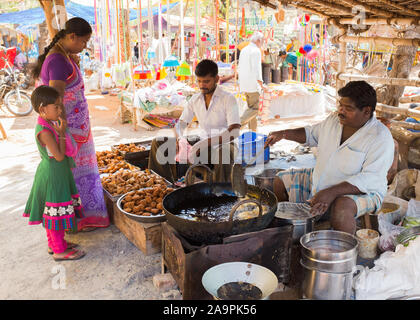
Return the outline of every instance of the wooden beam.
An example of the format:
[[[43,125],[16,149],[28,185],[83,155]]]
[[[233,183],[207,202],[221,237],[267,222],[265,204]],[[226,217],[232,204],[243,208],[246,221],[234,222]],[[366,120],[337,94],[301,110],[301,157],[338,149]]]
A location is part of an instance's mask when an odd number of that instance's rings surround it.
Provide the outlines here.
[[[366,3],[354,0],[340,0],[346,4],[352,6],[350,7],[358,6],[362,6],[368,12],[370,12],[377,15],[386,17],[390,17],[394,16],[394,14],[388,11],[382,10],[367,4]]]
[[[420,103],[420,95],[415,95],[417,96],[405,97],[401,97],[399,100],[400,103],[418,103],[416,102]]]
[[[336,44],[345,43],[370,43],[376,45],[384,45],[403,46],[407,46],[416,47],[420,46],[420,39],[410,39],[396,38],[374,37],[365,37],[353,36],[343,35],[339,35],[332,38],[332,42]]]
[[[360,22],[366,25],[420,25],[420,20],[415,18],[367,18]],[[342,19],[338,19],[338,23],[343,24],[354,24],[355,22],[355,18],[340,18]],[[333,19],[329,19],[328,22],[330,24],[334,24],[334,23]]]
[[[418,17],[420,16],[420,12],[405,7],[399,3],[396,3],[392,1],[386,0],[380,0],[379,2],[386,5],[391,6],[402,11],[408,15],[413,15]]]
[[[415,123],[407,122],[403,121],[389,120],[391,123],[391,125],[393,125],[407,129],[420,130],[420,123]]]
[[[402,86],[411,86],[420,87],[420,79],[393,78],[381,77],[370,76],[366,75],[348,74],[338,74],[338,78],[341,80],[350,81],[354,81],[363,80],[379,84],[393,85]]]

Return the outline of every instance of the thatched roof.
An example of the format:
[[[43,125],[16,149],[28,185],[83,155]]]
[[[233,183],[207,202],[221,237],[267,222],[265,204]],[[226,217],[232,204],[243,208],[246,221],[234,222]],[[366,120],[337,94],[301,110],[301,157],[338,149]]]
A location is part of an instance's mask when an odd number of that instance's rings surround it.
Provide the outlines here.
[[[290,5],[325,17],[340,18],[351,18],[357,15],[358,11],[352,12],[353,8],[357,6],[363,6],[366,11],[366,18],[415,18],[420,19],[420,0],[255,0],[263,5],[270,6],[270,4],[277,4],[278,1],[284,5]]]

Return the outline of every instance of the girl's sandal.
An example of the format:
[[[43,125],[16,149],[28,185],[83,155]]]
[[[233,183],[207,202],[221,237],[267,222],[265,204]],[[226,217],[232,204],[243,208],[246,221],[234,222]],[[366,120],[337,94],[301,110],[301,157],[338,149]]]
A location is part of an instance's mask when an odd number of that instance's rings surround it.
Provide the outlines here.
[[[85,252],[82,252],[84,251],[73,249],[75,250],[72,250],[64,256],[60,257],[57,257],[53,256],[53,259],[56,261],[75,260],[77,260],[85,256]]]
[[[67,249],[72,249],[77,247],[78,245],[78,244],[67,242]],[[53,253],[52,249],[49,246],[48,248],[48,254],[52,255]]]

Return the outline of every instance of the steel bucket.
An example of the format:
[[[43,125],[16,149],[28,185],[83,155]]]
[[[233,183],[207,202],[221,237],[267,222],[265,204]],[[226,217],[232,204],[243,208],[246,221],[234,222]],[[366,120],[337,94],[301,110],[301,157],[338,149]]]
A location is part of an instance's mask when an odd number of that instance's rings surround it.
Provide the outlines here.
[[[358,252],[358,241],[356,237],[350,234],[343,232],[331,230],[322,230],[308,233],[301,237],[300,242],[302,249],[302,258],[300,263],[304,268],[304,280],[302,284],[302,290],[305,297],[310,299],[331,300],[341,300],[350,299],[352,285],[353,275],[358,269],[356,263]]]

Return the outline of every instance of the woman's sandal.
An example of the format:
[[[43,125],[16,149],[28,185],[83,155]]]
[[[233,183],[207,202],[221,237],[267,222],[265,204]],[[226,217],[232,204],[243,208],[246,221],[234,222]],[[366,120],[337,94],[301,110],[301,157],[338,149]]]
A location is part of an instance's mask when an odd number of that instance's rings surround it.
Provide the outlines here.
[[[67,242],[67,249],[72,249],[77,247],[78,245],[78,244]],[[52,249],[49,246],[48,248],[48,254],[52,255],[53,253]]]
[[[73,249],[75,250],[72,250],[64,256],[60,257],[54,257],[53,255],[53,259],[56,261],[74,260],[77,260],[85,256],[86,253],[80,250],[79,250]]]

